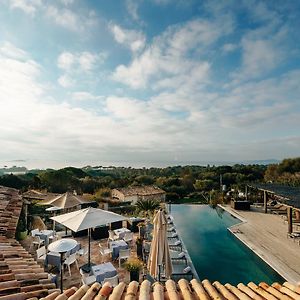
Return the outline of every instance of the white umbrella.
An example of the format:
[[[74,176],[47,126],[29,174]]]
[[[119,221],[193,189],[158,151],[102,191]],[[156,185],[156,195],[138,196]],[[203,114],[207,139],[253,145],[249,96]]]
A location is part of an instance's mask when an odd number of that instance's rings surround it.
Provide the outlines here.
[[[59,210],[62,210],[62,208],[54,206],[50,207],[44,210],[51,212],[54,212],[54,216],[55,216],[55,212]],[[55,231],[55,222],[53,219],[53,231]]]
[[[168,243],[167,238],[167,220],[165,214],[162,210],[159,210],[155,216],[153,222],[154,223],[153,238],[150,250],[148,263],[148,267],[150,275],[156,278],[160,278],[160,269],[164,264],[165,271],[165,275],[168,279],[172,273],[172,266]]]
[[[97,226],[104,225],[115,222],[120,221],[127,220],[127,218],[112,212],[107,211],[90,207],[88,208],[68,213],[50,218],[53,220],[67,227],[73,231],[76,232],[88,229],[89,244],[88,253],[88,264],[84,267],[88,271],[90,268],[90,235],[91,237],[90,229]]]
[[[67,192],[65,193],[54,197],[54,198],[41,201],[40,203],[39,201],[39,205],[50,205],[58,207],[62,209],[66,209],[74,207],[79,205],[86,204],[94,202],[95,201],[90,201],[83,198],[82,197],[69,192]]]

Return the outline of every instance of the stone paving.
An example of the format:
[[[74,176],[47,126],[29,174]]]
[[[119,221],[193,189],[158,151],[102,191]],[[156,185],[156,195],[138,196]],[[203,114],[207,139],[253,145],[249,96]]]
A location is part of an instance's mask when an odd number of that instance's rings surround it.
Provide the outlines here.
[[[269,213],[265,214],[257,209],[251,207],[251,211],[234,210],[229,206],[223,206],[224,209],[244,221],[242,223],[232,226],[231,229],[232,233],[264,260],[283,277],[288,281],[292,283],[300,283],[300,252],[299,239],[295,240],[288,238],[287,233],[288,226],[282,216]]]

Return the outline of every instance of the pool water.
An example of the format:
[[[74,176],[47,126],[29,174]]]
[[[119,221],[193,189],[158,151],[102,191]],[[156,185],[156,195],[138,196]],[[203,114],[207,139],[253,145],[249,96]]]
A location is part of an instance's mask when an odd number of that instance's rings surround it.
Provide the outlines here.
[[[285,280],[229,232],[227,228],[240,222],[240,221],[219,207],[213,208],[207,205],[172,205],[171,212],[173,216],[177,230],[183,241],[187,249],[198,275],[200,280],[207,279],[213,282],[216,280],[223,284],[228,283],[236,285],[240,282],[246,284],[251,281],[257,284],[260,282],[265,282],[269,284],[273,282],[283,283]]]

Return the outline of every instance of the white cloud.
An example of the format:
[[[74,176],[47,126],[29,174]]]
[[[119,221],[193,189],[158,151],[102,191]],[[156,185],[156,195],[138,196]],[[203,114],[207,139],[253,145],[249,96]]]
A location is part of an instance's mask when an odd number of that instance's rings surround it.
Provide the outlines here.
[[[1,47],[0,48],[0,53],[5,56],[11,58],[19,59],[23,59],[27,58],[27,53],[21,49],[20,49],[16,47],[12,44],[9,42],[5,41]]]
[[[42,3],[42,1],[40,0],[10,0],[10,8],[13,9],[20,9],[26,13],[32,15],[34,15],[39,7],[41,7]]]
[[[201,80],[205,80],[205,75],[208,75],[209,65],[206,61],[199,61],[198,57],[194,58],[190,53],[196,50],[202,51],[214,43],[218,38],[231,32],[232,26],[230,19],[226,18],[222,19],[222,27],[218,26],[221,19],[213,23],[206,20],[198,19],[187,22],[182,25],[171,26],[163,33],[154,39],[152,44],[148,45],[140,55],[134,58],[128,66],[123,65],[119,65],[113,74],[113,79],[129,86],[135,89],[146,88],[151,79],[156,78],[156,82],[152,87],[170,87],[178,82],[182,83],[185,78],[189,78],[193,75],[193,70],[197,69],[200,70],[200,76],[197,76],[198,80],[198,84],[201,84]],[[160,78],[163,81],[159,82]]]
[[[75,32],[84,30],[83,29],[83,25],[79,18],[77,14],[68,9],[58,9],[57,7],[53,6],[48,6],[46,12],[47,17],[51,18],[58,25]]]
[[[76,57],[72,53],[68,52],[64,52],[59,55],[57,64],[59,68],[63,69],[64,70],[70,70],[74,63],[75,63]]]
[[[61,86],[65,88],[69,88],[69,87],[73,86],[74,82],[74,81],[69,75],[65,74],[63,75],[62,75],[58,78],[58,82]]]
[[[67,5],[72,5],[74,2],[74,0],[60,0],[64,5],[69,6]]]
[[[224,52],[231,52],[235,50],[239,47],[237,44],[227,43],[225,44],[224,44],[222,48]]]
[[[144,34],[142,32],[134,30],[129,30],[115,24],[111,24],[110,23],[109,28],[113,35],[115,40],[120,44],[121,44],[129,48],[132,52],[136,52],[142,50],[145,46],[146,39]]]
[[[73,86],[76,80],[76,76],[83,72],[87,74],[91,72],[104,62],[104,61],[107,56],[105,52],[99,53],[93,53],[86,51],[77,53],[73,53],[64,51],[58,56],[57,63],[58,68],[64,71],[65,73],[59,77],[58,82],[61,86],[65,88]]]
[[[78,101],[84,101],[97,100],[101,100],[105,97],[101,96],[97,96],[92,94],[88,92],[82,91],[78,92],[73,92],[71,96],[73,100]]]
[[[299,136],[289,128],[299,128],[299,117],[300,71],[289,72],[278,78],[244,84],[220,94],[197,88],[197,83],[202,82],[204,78],[191,78],[191,82],[186,78],[176,86],[157,94],[149,99],[111,96],[105,99],[84,90],[69,95],[76,101],[98,101],[99,113],[78,107],[79,103],[74,103],[77,107],[49,98],[49,89],[39,82],[39,78],[43,78],[43,69],[29,57],[17,56],[12,57],[0,50],[0,102],[1,108],[0,129],[1,141],[0,156],[8,159],[12,157],[34,157],[46,161],[55,160],[65,163],[84,160],[96,163],[100,155],[102,160],[128,160],[150,162],[158,159],[168,161],[176,157],[180,160],[220,160],[220,152],[223,160],[235,160],[259,157],[279,156],[282,151],[278,145],[282,139],[276,133],[282,131],[291,133],[284,141],[291,151],[295,151],[299,144]],[[195,70],[190,77],[195,77],[202,72],[201,67],[205,68],[205,63]],[[11,44],[16,53],[27,53],[24,51]],[[269,139],[265,148],[261,146],[267,135]],[[176,80],[183,75],[178,72]],[[189,74],[186,67],[184,74]],[[271,153],[272,147],[277,150]],[[165,65],[162,70],[168,70]],[[166,86],[172,86],[169,82]]]
[[[137,0],[126,0],[126,7],[129,14],[131,16],[134,21],[140,21],[140,19],[138,13],[138,9],[139,1]]]
[[[79,64],[82,70],[87,72],[93,69],[97,63],[103,63],[104,59],[106,56],[106,54],[102,53],[98,54],[94,54],[87,51],[86,51],[79,54],[78,59]]]

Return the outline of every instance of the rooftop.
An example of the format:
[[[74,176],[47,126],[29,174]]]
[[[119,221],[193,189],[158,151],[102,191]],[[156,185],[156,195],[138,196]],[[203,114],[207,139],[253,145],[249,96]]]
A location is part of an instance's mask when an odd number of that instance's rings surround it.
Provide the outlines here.
[[[37,263],[31,255],[23,248],[19,242],[14,239],[19,216],[22,208],[22,199],[17,190],[0,186],[0,242],[0,300],[14,300],[29,299],[33,297],[43,297],[56,290],[54,285],[48,277],[48,274]]]
[[[286,282],[282,285],[275,283],[271,285],[262,282],[258,285],[252,282],[246,285],[242,284],[235,286],[228,284],[223,285],[217,281],[212,283],[207,280],[201,282],[194,279],[189,282],[184,279],[180,279],[177,285],[173,280],[168,280],[164,285],[157,283],[151,284],[148,280],[144,280],[141,284],[132,280],[127,286],[124,282],[119,283],[114,289],[107,285],[102,286],[98,283],[94,283],[91,287],[84,285],[78,289],[72,288],[66,290],[62,296],[57,292],[43,299],[48,300],[71,299],[69,300],[82,299],[97,300],[102,299],[119,300],[123,299],[128,300],[133,300],[137,299],[142,300],[163,300],[167,299],[172,300],[211,300],[239,300],[249,300],[253,299],[258,300],[275,300],[279,299],[286,300],[299,299],[300,295],[300,287],[295,286]]]
[[[137,195],[145,196],[146,195],[160,194],[164,194],[165,192],[165,191],[155,186],[141,186],[137,187],[119,188],[115,189],[122,193],[126,196]]]
[[[298,208],[300,208],[300,187],[298,187],[283,185],[267,183],[265,184],[251,184],[251,186],[256,188],[258,189],[265,190],[278,196],[282,199],[279,200],[284,203],[292,206]]]

